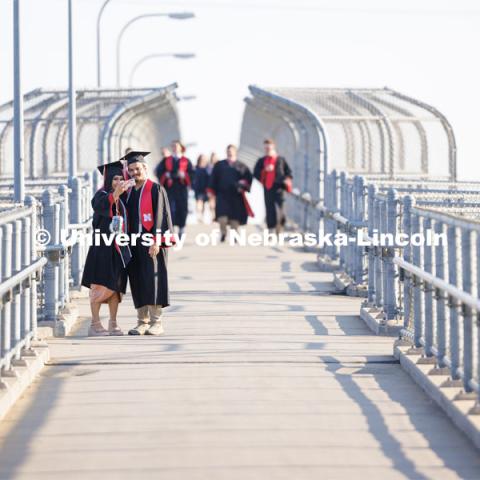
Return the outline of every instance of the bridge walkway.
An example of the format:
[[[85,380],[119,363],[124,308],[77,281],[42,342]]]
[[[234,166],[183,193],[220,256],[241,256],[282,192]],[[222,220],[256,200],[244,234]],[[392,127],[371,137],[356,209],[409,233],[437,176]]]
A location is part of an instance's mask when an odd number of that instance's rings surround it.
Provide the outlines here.
[[[334,294],[331,274],[318,272],[314,253],[288,247],[230,247],[204,248],[192,244],[194,235],[208,227],[190,226],[186,248],[170,256],[170,272],[173,306],[165,313],[165,337],[86,338],[88,307],[86,298],[79,302],[84,317],[71,337],[50,340],[51,362],[0,425],[0,479],[9,479],[117,479],[272,479],[428,479],[480,478],[480,457],[472,445],[402,370],[392,355],[393,338],[373,336],[358,316],[360,300]],[[125,330],[136,321],[129,295],[121,306],[120,323]]]

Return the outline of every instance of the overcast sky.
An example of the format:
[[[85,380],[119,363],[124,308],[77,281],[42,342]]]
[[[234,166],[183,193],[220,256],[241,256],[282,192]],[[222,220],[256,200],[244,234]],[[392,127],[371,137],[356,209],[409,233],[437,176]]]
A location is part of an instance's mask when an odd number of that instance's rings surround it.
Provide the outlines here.
[[[144,55],[165,52],[196,52],[195,60],[154,59],[147,62],[139,69],[134,80],[135,86],[156,86],[178,81],[180,94],[195,94],[198,99],[181,105],[181,118],[184,141],[199,144],[191,153],[192,158],[200,151],[222,150],[227,143],[238,142],[243,104],[249,84],[284,86],[389,86],[432,104],[445,114],[452,123],[458,141],[460,177],[480,179],[479,145],[480,75],[478,52],[480,41],[480,6],[477,0],[406,0],[402,1],[376,0],[297,1],[271,0],[197,0],[181,1],[133,0],[112,0],[105,11],[102,27],[104,86],[115,86],[115,39],[121,27],[134,15],[155,12],[194,11],[197,19],[182,21],[154,18],[138,22],[125,36],[122,53],[123,62],[122,77],[126,85],[132,65]],[[22,0],[23,12],[24,91],[41,86],[65,88],[67,82],[66,43],[67,0]],[[75,0],[76,80],[79,87],[96,86],[96,17],[103,0]],[[12,99],[12,0],[0,0],[0,103]]]

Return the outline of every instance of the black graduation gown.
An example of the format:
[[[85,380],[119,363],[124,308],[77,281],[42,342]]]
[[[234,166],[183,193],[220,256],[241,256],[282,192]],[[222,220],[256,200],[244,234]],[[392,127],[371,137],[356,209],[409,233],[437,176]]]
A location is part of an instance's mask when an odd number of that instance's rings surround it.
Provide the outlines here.
[[[252,174],[247,166],[238,160],[232,163],[225,159],[216,163],[213,169],[210,179],[209,189],[212,190],[216,197],[215,214],[217,219],[222,216],[227,216],[229,220],[236,220],[242,225],[247,224],[248,215],[243,196],[237,189],[242,185],[241,181],[244,181],[244,190],[249,192],[252,180]]]
[[[120,255],[114,245],[106,245],[101,238],[101,245],[91,245],[88,252],[83,273],[81,284],[89,289],[92,283],[104,286],[116,292],[125,293],[127,280],[127,272],[125,268]],[[109,226],[111,221],[110,212],[110,208],[109,193],[100,189],[94,196],[91,202],[94,212],[92,224],[95,236],[95,230],[99,230],[101,233],[110,234]],[[113,216],[117,214],[115,204],[113,204],[112,209]]]
[[[167,193],[170,206],[173,225],[177,226],[181,228],[185,227],[188,211],[188,185],[185,180],[180,178],[178,174],[180,161],[177,157],[172,157],[172,170],[169,172],[172,183],[170,186],[162,181],[163,176],[167,173],[166,160],[164,157],[155,170],[155,174],[158,180],[164,187]],[[194,171],[191,161],[187,159],[188,161],[186,175],[187,173],[190,184],[193,182]]]
[[[264,196],[266,211],[266,222],[269,229],[275,228],[278,225],[284,225],[286,220],[283,205],[284,205],[286,188],[284,182],[287,177],[292,178],[292,172],[284,157],[278,156],[275,166],[275,179],[272,188],[268,189],[264,188]],[[254,177],[261,182],[261,173],[264,167],[265,156],[258,159],[254,169]]]
[[[167,248],[161,248],[156,258],[157,268],[157,274],[155,274],[155,263],[148,253],[150,247],[141,244],[141,239],[137,239],[137,245],[131,245],[132,257],[127,269],[130,286],[135,308],[140,308],[147,305],[158,305],[165,307],[169,305],[169,297],[167,267]],[[172,234],[170,211],[167,197],[164,188],[154,182],[151,190],[154,226],[150,231],[146,232],[139,224],[139,205],[141,189],[132,188],[127,196],[126,204],[128,215],[130,233],[155,233],[158,228],[164,234],[168,229]],[[157,215],[160,195],[162,195],[163,211],[162,225],[157,227]]]
[[[195,177],[193,183],[193,189],[195,193],[195,198],[198,200],[207,200],[207,189],[209,185],[210,175],[206,167],[196,167],[194,173]]]

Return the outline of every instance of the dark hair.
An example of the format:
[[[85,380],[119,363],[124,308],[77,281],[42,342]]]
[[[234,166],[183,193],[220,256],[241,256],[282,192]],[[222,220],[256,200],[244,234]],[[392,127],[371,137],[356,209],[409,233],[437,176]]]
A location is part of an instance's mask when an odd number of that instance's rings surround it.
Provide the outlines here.
[[[112,185],[114,177],[119,176],[123,177],[122,173],[117,172],[119,171],[114,170],[110,173],[107,169],[107,173],[104,179],[103,191],[104,190],[108,192],[109,192],[113,189]]]
[[[267,144],[275,145],[275,144],[274,140],[270,138],[266,138],[263,143],[266,145]]]
[[[230,144],[227,146],[227,150],[231,148],[235,149],[236,151],[237,149],[237,148],[234,144]]]
[[[197,168],[201,165],[200,164],[202,157],[206,157],[206,155],[202,154],[200,154],[197,158],[196,166]],[[208,164],[208,160],[207,158],[207,162]]]

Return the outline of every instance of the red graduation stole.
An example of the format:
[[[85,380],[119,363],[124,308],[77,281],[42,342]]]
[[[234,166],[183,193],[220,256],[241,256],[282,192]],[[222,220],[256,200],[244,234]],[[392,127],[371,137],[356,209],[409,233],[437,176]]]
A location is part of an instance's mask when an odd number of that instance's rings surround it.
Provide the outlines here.
[[[242,191],[241,193],[243,202],[248,216],[253,217],[254,217],[254,213],[249,203],[246,195],[246,191],[250,186],[248,182],[243,179],[239,181],[240,184],[246,188],[244,190],[242,187]]]
[[[185,176],[183,179],[179,179],[180,183],[190,186],[191,184],[191,180],[188,174],[188,160],[186,157],[182,156],[179,160],[178,170],[184,172]],[[167,178],[166,174],[163,174],[160,180],[160,183],[168,188],[169,188],[173,185],[173,181],[171,178]],[[165,167],[167,172],[172,172],[173,168],[173,156],[168,156],[170,157],[165,158]]]
[[[273,187],[276,175],[275,168],[278,157],[273,157],[267,156],[264,160],[264,164],[261,173],[260,181],[268,191]],[[266,168],[270,166],[274,167],[269,172]]]
[[[140,220],[141,224],[145,230],[149,231],[153,229],[154,223],[154,216],[153,211],[152,196],[151,192],[154,184],[151,180],[147,179],[144,184],[141,190],[140,196],[139,207]]]

